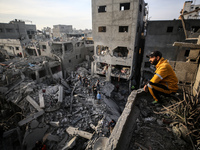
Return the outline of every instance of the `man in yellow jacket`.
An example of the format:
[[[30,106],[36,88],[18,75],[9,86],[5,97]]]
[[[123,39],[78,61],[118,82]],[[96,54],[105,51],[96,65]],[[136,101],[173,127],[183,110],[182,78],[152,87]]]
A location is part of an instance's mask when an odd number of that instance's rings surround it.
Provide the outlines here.
[[[172,93],[176,93],[178,89],[178,84],[177,86],[178,80],[175,73],[170,65],[167,60],[162,57],[162,53],[159,51],[154,51],[145,57],[149,58],[150,63],[153,65],[155,65],[156,69],[154,76],[152,78],[149,83],[144,86],[144,91],[148,92],[148,90],[153,97],[155,101],[152,103],[157,103],[160,99],[160,95],[164,95],[167,96],[171,94]]]

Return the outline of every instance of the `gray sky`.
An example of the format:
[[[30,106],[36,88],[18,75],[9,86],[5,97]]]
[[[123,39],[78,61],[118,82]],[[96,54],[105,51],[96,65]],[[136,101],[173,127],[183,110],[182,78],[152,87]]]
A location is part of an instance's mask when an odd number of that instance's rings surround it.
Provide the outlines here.
[[[53,25],[61,24],[68,25],[73,25],[73,28],[80,29],[92,29],[92,23],[91,0],[0,0],[0,22],[4,23],[8,23],[10,21],[14,19],[18,19],[32,21],[32,24],[36,25],[37,29],[41,29],[44,27],[53,27]],[[180,11],[183,7],[185,0],[145,0],[145,2],[149,4],[149,16],[150,20],[172,20],[175,18],[177,19],[180,14]],[[196,0],[196,4],[200,4],[200,0]],[[25,22],[28,24],[31,22]]]

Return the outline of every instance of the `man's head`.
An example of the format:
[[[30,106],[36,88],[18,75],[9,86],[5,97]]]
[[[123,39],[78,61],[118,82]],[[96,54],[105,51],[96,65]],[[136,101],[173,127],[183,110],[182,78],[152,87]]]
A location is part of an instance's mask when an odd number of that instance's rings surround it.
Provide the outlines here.
[[[162,57],[162,53],[159,51],[154,51],[152,52],[148,55],[146,55],[147,59],[148,57],[150,62],[152,65],[157,65],[157,64]]]

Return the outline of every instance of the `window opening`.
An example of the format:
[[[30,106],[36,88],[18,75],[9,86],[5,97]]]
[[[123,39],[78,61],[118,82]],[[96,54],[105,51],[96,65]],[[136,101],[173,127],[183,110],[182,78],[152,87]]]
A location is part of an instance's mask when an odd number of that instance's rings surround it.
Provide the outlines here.
[[[98,13],[106,12],[106,6],[99,6],[98,9]]]
[[[128,26],[119,26],[119,32],[128,32]]]
[[[142,11],[142,5],[140,3],[139,10],[141,13]]]
[[[13,31],[12,29],[6,29],[6,32],[10,32],[9,33]]]
[[[46,45],[42,45],[42,49],[46,49]]]
[[[106,27],[104,26],[102,26],[98,28],[98,32],[106,32]]]
[[[130,8],[130,3],[120,3],[120,11],[129,10]]]
[[[167,32],[173,32],[173,27],[169,26],[171,27],[167,27]]]
[[[97,55],[100,56],[104,56],[108,54],[109,54],[109,50],[110,52],[109,47],[101,45],[99,45],[96,47],[97,53]]]
[[[185,55],[183,56],[188,57],[189,56],[190,50],[186,50],[185,53]]]
[[[129,49],[128,51],[127,47],[118,47],[114,49],[113,54],[115,57],[127,57],[128,55]]]

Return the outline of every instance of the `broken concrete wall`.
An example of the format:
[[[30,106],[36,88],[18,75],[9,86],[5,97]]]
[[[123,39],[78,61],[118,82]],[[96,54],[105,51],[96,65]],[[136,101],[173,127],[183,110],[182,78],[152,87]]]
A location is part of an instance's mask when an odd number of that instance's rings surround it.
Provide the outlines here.
[[[74,71],[78,65],[79,64],[85,60],[87,55],[89,56],[88,61],[89,62],[91,59],[92,54],[93,56],[93,48],[95,48],[91,45],[86,47],[84,41],[73,41],[69,42],[39,42],[41,53],[41,55],[46,56],[53,58],[58,58],[59,56],[59,60],[62,61],[64,72],[67,72]],[[88,69],[90,67],[90,63],[88,63]]]
[[[22,53],[23,55],[21,43],[19,39],[0,39],[0,49],[5,49],[8,53],[9,55],[13,56],[17,56],[17,54]]]
[[[179,82],[190,83],[194,83],[196,76],[198,64],[188,62],[184,62],[176,61],[175,66],[175,72],[177,77],[179,81]]]
[[[136,119],[138,118],[140,111],[135,105],[135,102],[138,96],[144,92],[140,89],[132,92],[128,98],[125,108],[122,113],[118,120],[112,133],[106,143],[104,149],[107,150],[116,149],[123,150],[128,148],[130,142],[134,127],[136,126]]]

